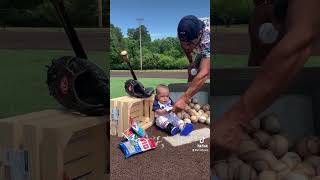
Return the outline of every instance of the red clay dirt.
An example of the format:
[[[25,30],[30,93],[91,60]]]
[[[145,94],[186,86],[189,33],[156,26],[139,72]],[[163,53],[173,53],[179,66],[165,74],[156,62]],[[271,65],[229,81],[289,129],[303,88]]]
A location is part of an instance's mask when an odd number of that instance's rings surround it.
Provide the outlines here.
[[[110,154],[111,160],[111,179],[115,180],[130,179],[148,180],[155,179],[166,179],[171,180],[175,179],[192,180],[208,180],[209,178],[210,155],[209,151],[197,152],[193,152],[192,149],[197,149],[197,145],[200,141],[176,147],[174,147],[161,138],[164,148],[160,145],[155,149],[141,153],[125,159],[124,155],[118,146],[121,140],[121,138],[115,136],[111,136]],[[159,136],[164,137],[168,136],[166,133],[159,129],[154,125],[147,130],[149,137],[157,137]],[[198,123],[194,125],[196,130],[202,128],[210,126]],[[210,142],[208,138],[203,142],[210,147]]]

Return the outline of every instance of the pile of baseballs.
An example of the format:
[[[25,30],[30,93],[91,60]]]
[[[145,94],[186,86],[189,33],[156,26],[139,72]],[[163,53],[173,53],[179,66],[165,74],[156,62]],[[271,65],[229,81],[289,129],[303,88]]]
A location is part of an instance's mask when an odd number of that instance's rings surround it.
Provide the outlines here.
[[[238,149],[237,153],[227,159],[215,162],[213,168],[213,173],[218,176],[222,180],[302,180],[320,180],[320,139],[315,136],[304,137],[296,142],[292,142],[285,133],[281,130],[279,118],[275,113],[271,113],[260,118],[257,118],[251,121],[249,126],[246,129],[246,135]]]
[[[188,100],[188,106],[181,112],[177,113],[177,116],[181,119],[186,123],[199,123],[197,122],[203,123],[210,124],[210,105],[208,104],[200,105],[197,98],[193,98]]]

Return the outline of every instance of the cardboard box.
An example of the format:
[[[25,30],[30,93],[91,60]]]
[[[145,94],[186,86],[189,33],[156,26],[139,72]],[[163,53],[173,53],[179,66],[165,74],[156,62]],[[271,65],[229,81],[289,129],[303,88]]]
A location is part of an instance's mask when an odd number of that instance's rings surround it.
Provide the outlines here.
[[[111,116],[110,129],[110,134],[112,135],[116,135],[120,137],[123,137],[122,133],[126,130],[131,127],[132,121],[131,123],[132,120],[138,122],[139,122],[142,127],[142,128],[146,129],[153,125],[154,121],[154,112],[152,111],[152,107],[154,99],[154,95],[148,98],[137,98],[126,96],[122,96],[124,97],[115,98],[110,100],[110,112]]]
[[[1,134],[0,143],[0,152],[2,151],[3,162],[2,171],[0,179],[16,179],[21,178],[31,180],[51,180],[62,179],[64,171],[72,179],[80,178],[87,179],[103,179],[108,164],[107,157],[108,150],[106,117],[86,117],[58,110],[47,110],[0,120],[0,130]]]

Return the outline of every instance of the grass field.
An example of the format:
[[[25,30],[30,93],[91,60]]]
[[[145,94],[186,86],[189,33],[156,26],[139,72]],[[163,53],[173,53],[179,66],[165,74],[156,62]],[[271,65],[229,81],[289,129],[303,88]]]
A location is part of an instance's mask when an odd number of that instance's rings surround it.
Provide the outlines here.
[[[112,77],[110,83],[110,97],[113,98],[114,98],[126,95],[125,89],[124,88],[124,84],[126,80],[130,79],[130,77]],[[170,79],[152,78],[139,78],[139,81],[142,82],[145,87],[151,87],[155,88],[158,84],[162,84],[179,83],[185,83],[188,81],[185,79]]]
[[[46,65],[50,64],[52,59],[65,55],[73,55],[72,51],[53,51],[31,50],[0,50],[0,117],[6,117],[50,108],[54,108],[60,106],[53,98],[49,96],[46,81]],[[212,64],[212,68],[235,67],[246,67],[247,61],[247,56],[243,55],[215,55]],[[111,78],[111,98],[113,98],[126,95],[124,88],[124,83],[129,77],[127,78]],[[160,83],[168,84],[173,83],[185,83],[187,80],[181,79],[140,78],[140,81],[147,87],[154,87]],[[90,52],[88,56],[108,72],[108,67],[106,59],[107,53],[101,52]],[[309,61],[306,63],[306,67],[316,66],[320,66],[320,57],[311,57]]]
[[[52,59],[66,55],[73,55],[72,51],[53,51],[19,50],[0,50],[0,83],[1,81],[0,90],[0,118],[35,111],[51,108],[59,106],[53,98],[49,96],[46,81],[46,65],[50,64]],[[88,53],[89,57],[103,68],[107,70],[106,58],[107,54],[103,52],[92,52]]]

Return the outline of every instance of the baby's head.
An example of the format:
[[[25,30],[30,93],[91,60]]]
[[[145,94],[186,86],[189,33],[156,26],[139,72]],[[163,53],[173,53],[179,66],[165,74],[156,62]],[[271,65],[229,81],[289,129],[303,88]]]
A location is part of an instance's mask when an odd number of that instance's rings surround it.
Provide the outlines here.
[[[169,97],[169,90],[168,86],[161,84],[159,84],[156,88],[156,96],[157,100],[161,103],[165,103],[169,101],[170,100]]]

